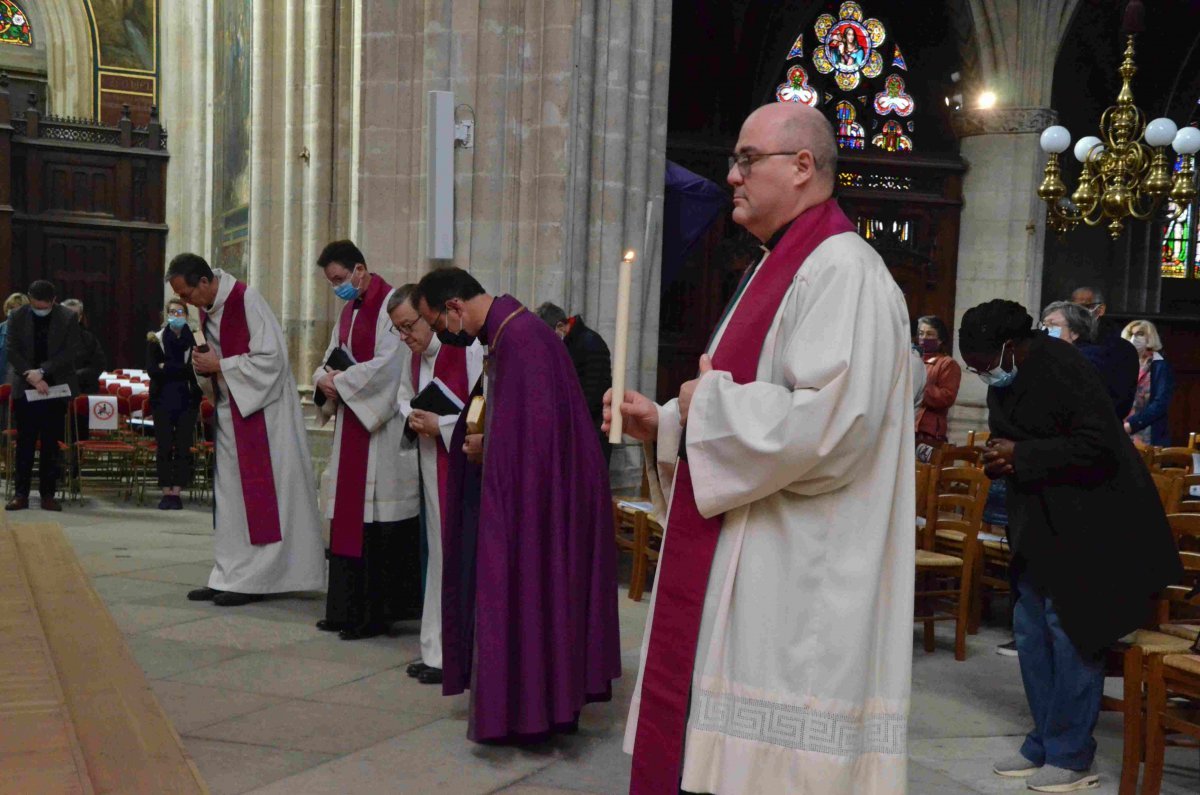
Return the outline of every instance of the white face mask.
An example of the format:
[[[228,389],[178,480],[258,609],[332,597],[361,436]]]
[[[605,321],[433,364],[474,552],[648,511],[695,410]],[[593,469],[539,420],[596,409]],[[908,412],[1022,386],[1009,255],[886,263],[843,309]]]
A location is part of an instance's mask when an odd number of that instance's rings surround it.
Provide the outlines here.
[[[32,308],[32,312],[39,317],[44,317],[48,316],[51,312],[53,308],[38,309],[40,308]]]
[[[1148,346],[1148,341],[1145,335],[1140,333],[1132,335],[1130,341],[1140,354],[1145,352]]]

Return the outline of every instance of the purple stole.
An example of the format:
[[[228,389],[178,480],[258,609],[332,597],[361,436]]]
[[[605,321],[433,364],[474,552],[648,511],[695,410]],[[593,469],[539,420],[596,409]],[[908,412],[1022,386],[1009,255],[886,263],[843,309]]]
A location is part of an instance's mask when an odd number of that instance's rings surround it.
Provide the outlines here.
[[[469,388],[466,361],[466,349],[443,344],[436,357],[432,377],[441,380],[465,405],[469,398]],[[435,439],[437,454],[436,470],[438,482],[439,516],[444,519],[446,510],[449,454],[440,435]],[[411,371],[414,394],[419,394],[421,355],[412,356]],[[439,536],[442,528],[438,528]]]
[[[261,410],[248,417],[243,416],[231,390],[229,390],[233,429],[250,541],[254,545],[264,545],[278,542],[282,539],[279,509],[270,454],[270,447],[265,415]],[[250,352],[250,334],[245,311],[245,294],[247,287],[243,282],[237,280],[224,304],[220,325],[221,352],[224,357],[238,356]],[[202,313],[202,323],[207,323],[207,316]]]
[[[330,548],[333,555],[361,559],[363,546],[363,516],[369,455],[370,433],[349,407],[344,407],[340,414],[341,434],[334,511],[330,533]],[[392,288],[377,274],[373,276],[355,316],[355,301],[348,302],[342,311],[339,322],[338,344],[343,347],[349,342],[350,352],[356,362],[366,362],[375,357],[377,319],[385,298]]]
[[[672,502],[655,586],[656,598],[643,676],[630,790],[631,795],[672,795],[679,792],[690,691],[707,584],[722,523],[722,516],[704,518],[698,510],[687,460],[677,462]],[[856,229],[832,198],[800,214],[746,288],[730,318],[712,359],[713,369],[729,372],[737,384],[755,382],[758,362],[767,334],[786,293],[801,265],[826,238]]]

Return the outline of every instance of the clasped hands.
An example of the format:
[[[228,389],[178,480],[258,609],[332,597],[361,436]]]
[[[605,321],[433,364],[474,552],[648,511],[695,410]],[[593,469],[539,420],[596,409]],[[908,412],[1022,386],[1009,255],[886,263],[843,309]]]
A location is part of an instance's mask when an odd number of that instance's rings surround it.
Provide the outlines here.
[[[193,351],[192,360],[193,367],[196,373],[202,375],[213,375],[220,371],[220,360],[215,351],[210,348],[208,351]]]
[[[654,401],[632,390],[626,390],[619,408],[623,417],[623,433],[640,441],[654,441],[658,434],[658,408]],[[704,375],[713,370],[711,359],[707,354],[700,356],[698,377],[681,385],[678,401],[681,425],[686,425],[691,403],[696,389]],[[602,432],[607,433],[611,427],[613,394],[611,389],[606,392],[603,401],[603,415]]]
[[[986,475],[993,480],[1005,476],[1013,474],[1014,470],[1015,444],[1012,440],[998,438],[991,438],[986,443],[986,448],[983,455],[984,470]]]
[[[43,375],[40,370],[34,369],[25,372],[25,377],[28,383],[41,395],[46,395],[49,391],[49,386],[46,382]]]

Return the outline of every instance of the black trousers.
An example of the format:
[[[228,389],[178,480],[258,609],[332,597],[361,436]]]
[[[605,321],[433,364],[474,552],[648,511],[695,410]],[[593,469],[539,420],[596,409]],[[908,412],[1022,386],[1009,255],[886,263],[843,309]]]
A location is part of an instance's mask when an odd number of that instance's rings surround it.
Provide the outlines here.
[[[161,488],[190,486],[192,475],[192,456],[190,451],[193,443],[198,409],[187,404],[178,406],[163,405],[153,410],[154,430],[157,448],[156,461],[158,484]]]
[[[328,621],[351,627],[390,623],[399,620],[420,618],[422,600],[420,550],[420,519],[414,518],[397,522],[377,522],[364,525],[363,554],[361,558],[350,558],[329,553],[329,575],[326,616]]]
[[[38,444],[40,442],[39,490],[43,498],[54,497],[60,472],[59,461],[60,457],[58,444],[63,440],[65,418],[68,400],[62,399],[50,399],[38,401],[14,400],[15,427],[18,431],[16,457],[15,490],[17,496],[28,497],[31,487],[33,463]]]

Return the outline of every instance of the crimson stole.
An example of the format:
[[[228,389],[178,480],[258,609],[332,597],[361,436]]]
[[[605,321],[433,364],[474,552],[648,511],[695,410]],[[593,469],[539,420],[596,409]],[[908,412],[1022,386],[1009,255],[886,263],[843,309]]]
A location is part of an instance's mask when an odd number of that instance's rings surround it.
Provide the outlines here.
[[[670,513],[655,586],[656,597],[643,678],[634,749],[630,795],[674,795],[680,788],[688,707],[706,588],[722,523],[722,516],[704,518],[699,512],[686,459],[677,463]],[[736,384],[755,382],[762,348],[780,305],[800,266],[827,238],[856,229],[832,198],[798,215],[778,245],[759,266],[757,275],[748,285],[731,315],[711,361],[714,369],[729,372]]]
[[[262,545],[282,541],[279,509],[270,454],[270,447],[265,412],[260,410],[247,417],[242,415],[232,391],[229,391],[233,430],[236,444],[244,505],[251,545]],[[221,354],[226,358],[249,353],[251,340],[245,308],[246,284],[236,280],[234,286],[224,304],[220,324]],[[207,315],[201,312],[202,325],[207,323]]]
[[[333,554],[353,558],[362,558],[364,508],[369,455],[370,433],[348,406],[343,406],[339,419],[342,424],[334,509],[330,535],[330,549]],[[339,320],[338,342],[341,347],[349,344],[350,353],[356,362],[367,362],[375,356],[377,322],[384,300],[393,288],[380,276],[374,273],[364,296],[346,303]],[[355,314],[358,300],[362,302]]]

